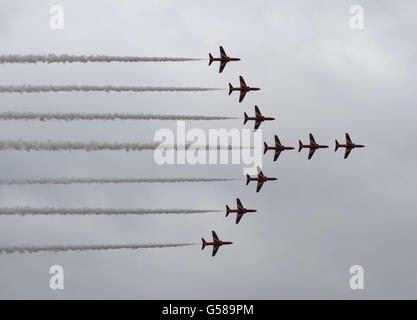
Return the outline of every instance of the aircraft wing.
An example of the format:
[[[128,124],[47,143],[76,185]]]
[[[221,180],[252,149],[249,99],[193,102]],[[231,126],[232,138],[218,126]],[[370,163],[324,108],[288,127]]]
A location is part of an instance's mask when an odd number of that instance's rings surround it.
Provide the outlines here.
[[[239,209],[243,209],[243,206],[240,200],[241,199],[236,199],[237,203],[237,208]]]
[[[277,146],[281,146],[281,143],[277,135],[275,135],[275,145]]]
[[[221,73],[223,71],[227,63],[228,62],[222,61],[220,62],[219,73]]]
[[[261,117],[262,115],[258,107],[258,106],[255,105],[255,116],[257,117]]]
[[[264,175],[260,167],[258,165],[257,169],[258,173],[258,177],[264,177]]]
[[[346,139],[346,143],[348,144],[352,144],[351,138],[350,137],[348,133],[345,134]]]
[[[256,120],[255,123],[254,129],[257,130],[261,124],[263,122],[259,120]]]
[[[212,231],[212,233],[213,241],[216,242],[220,241],[216,233],[214,232],[216,231]]]
[[[226,55],[225,51],[221,45],[219,48],[221,57],[223,57],[224,58],[228,56]]]
[[[310,160],[314,154],[314,152],[317,150],[314,148],[310,148],[309,154],[308,157],[309,161]]]
[[[278,158],[281,152],[281,150],[276,150],[275,153],[273,161],[276,161]]]
[[[247,86],[242,76],[239,77],[240,81],[240,86],[243,87],[247,87]]]
[[[316,144],[315,140],[312,134],[310,132],[309,136],[310,140],[310,144]]]
[[[345,152],[344,159],[347,159],[349,155],[352,150],[352,148],[346,148]]]
[[[241,219],[242,218],[244,214],[240,213],[238,213],[236,219],[236,224],[238,224]]]
[[[216,254],[220,246],[218,245],[214,245],[213,248],[212,252],[212,256],[213,258]]]
[[[247,92],[248,91],[241,91],[240,93],[239,102],[242,102]]]
[[[256,192],[259,192],[261,189],[263,185],[264,181],[258,181]]]

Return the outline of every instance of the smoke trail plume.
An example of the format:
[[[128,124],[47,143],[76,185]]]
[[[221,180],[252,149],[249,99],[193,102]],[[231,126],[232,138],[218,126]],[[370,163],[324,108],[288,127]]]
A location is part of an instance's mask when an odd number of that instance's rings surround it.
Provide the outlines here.
[[[91,151],[102,151],[106,150],[117,151],[140,151],[161,149],[168,150],[185,150],[189,151],[196,150],[234,150],[247,148],[243,146],[218,146],[202,145],[200,146],[191,144],[183,146],[175,145],[167,145],[165,146],[160,144],[122,143],[110,143],[104,142],[100,143],[93,141],[84,143],[80,142],[58,142],[48,141],[44,142],[18,141],[0,141],[0,150],[32,151],[75,151],[82,150],[90,152]]]
[[[180,62],[195,61],[206,60],[204,59],[187,58],[153,57],[122,56],[91,55],[57,55],[53,54],[39,55],[24,55],[12,54],[10,55],[0,55],[0,64],[11,64],[34,63],[75,63],[86,63],[93,62],[97,63],[102,62],[106,63],[115,62],[127,62],[131,63],[140,62]]]
[[[60,177],[58,178],[50,178],[28,179],[0,179],[0,185],[26,185],[49,184],[61,185],[72,184],[111,184],[134,183],[179,183],[188,182],[192,183],[203,182],[220,182],[235,181],[239,179],[221,178],[72,178]]]
[[[155,92],[178,91],[185,91],[189,92],[194,91],[207,91],[224,90],[219,88],[186,87],[152,87],[130,86],[110,86],[112,85],[105,86],[83,85],[65,85],[61,86],[51,85],[21,85],[17,86],[0,86],[0,93],[32,93],[55,92],[71,92],[75,91],[84,92]]]
[[[10,111],[8,112],[0,112],[0,120],[31,120],[48,121],[61,120],[65,121],[88,120],[220,120],[239,119],[234,117],[207,116],[189,115],[169,115],[147,114],[138,114],[116,113],[107,113],[103,114],[97,113],[43,113],[21,112],[14,112]]]
[[[171,244],[130,244],[108,245],[85,245],[63,246],[20,246],[0,247],[0,254],[25,253],[52,252],[79,251],[88,251],[92,250],[97,251],[105,250],[126,249],[136,250],[137,249],[162,248],[168,248],[188,246],[195,245],[194,243],[179,243],[177,244],[173,243]]]
[[[139,215],[162,214],[194,214],[209,213],[222,212],[219,210],[213,210],[209,209],[205,210],[183,209],[120,209],[98,208],[58,208],[46,207],[42,208],[20,207],[6,207],[4,208],[0,208],[0,216],[21,215],[19,216],[30,215],[104,215]]]

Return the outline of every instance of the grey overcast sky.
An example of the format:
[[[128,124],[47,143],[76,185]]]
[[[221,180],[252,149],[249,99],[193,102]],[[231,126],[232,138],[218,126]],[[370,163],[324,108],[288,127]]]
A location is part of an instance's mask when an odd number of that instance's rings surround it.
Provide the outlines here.
[[[0,298],[105,299],[213,299],[339,298],[356,299],[383,298],[417,298],[416,171],[416,58],[417,3],[411,0],[397,1],[216,1],[39,1],[3,0],[0,4],[0,54],[95,54],[208,58],[208,51],[217,56],[221,44],[231,56],[241,57],[242,61],[228,64],[223,73],[218,75],[218,65],[208,67],[208,61],[176,63],[0,65],[0,85],[39,84],[64,84],[226,87],[229,81],[236,85],[241,74],[249,85],[262,87],[262,91],[248,94],[240,105],[236,93],[229,97],[227,91],[162,93],[76,93],[0,94],[0,111],[65,112],[133,112],[243,117],[243,111],[252,114],[256,103],[264,114],[276,117],[277,121],[262,124],[264,140],[271,144],[276,133],[286,145],[297,146],[298,140],[307,141],[309,131],[314,133],[318,142],[330,145],[328,150],[319,150],[309,162],[306,152],[287,151],[274,164],[271,153],[263,157],[264,174],[279,177],[278,181],[265,184],[261,193],[255,194],[255,184],[245,188],[241,165],[156,165],[152,152],[0,152],[0,178],[85,177],[238,177],[238,182],[175,184],[35,186],[0,186],[0,206],[65,207],[224,209],[225,204],[235,206],[235,198],[240,197],[246,207],[259,209],[259,215],[246,215],[238,226],[222,213],[191,215],[31,217],[0,216],[0,246],[39,245],[199,242],[202,236],[209,240],[212,229],[224,240],[234,241],[234,245],[221,248],[215,258],[198,246],[162,249],[0,255]],[[161,128],[175,129],[175,121],[71,122],[32,122],[0,121],[0,140],[24,140],[152,142],[155,131]],[[342,151],[334,152],[334,138],[344,141],[344,132],[349,132],[354,142],[365,144],[367,148],[353,151],[346,161]],[[65,273],[65,290],[49,289],[49,267],[55,264],[63,265]],[[187,128],[242,128],[242,119],[236,120],[186,123]],[[349,268],[357,263],[365,269],[365,290],[351,290]],[[49,7],[56,4],[64,8],[64,30],[51,30],[49,26]],[[364,30],[351,30],[349,7],[355,4],[364,6]]]

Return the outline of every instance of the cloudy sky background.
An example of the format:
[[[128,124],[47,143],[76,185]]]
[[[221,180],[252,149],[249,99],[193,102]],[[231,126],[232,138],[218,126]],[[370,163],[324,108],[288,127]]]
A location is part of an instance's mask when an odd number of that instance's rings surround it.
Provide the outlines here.
[[[299,138],[306,143],[309,131],[315,135],[317,142],[330,145],[330,149],[317,151],[312,160],[307,161],[307,152],[287,151],[274,164],[272,152],[263,157],[264,174],[279,177],[278,181],[265,184],[262,191],[256,195],[254,183],[245,188],[241,165],[157,166],[151,152],[25,152],[1,151],[0,178],[75,177],[229,177],[242,179],[234,182],[186,184],[32,186],[0,186],[0,206],[66,207],[223,209],[225,204],[235,206],[235,198],[239,196],[246,207],[259,209],[260,215],[246,215],[238,226],[234,224],[235,215],[225,218],[223,213],[182,216],[153,215],[147,216],[0,217],[0,245],[40,245],[199,242],[202,236],[209,240],[211,230],[216,230],[221,239],[234,241],[234,245],[221,248],[215,260],[198,246],[181,248],[73,253],[53,253],[0,255],[0,298],[43,298],[214,299],[339,298],[356,299],[379,298],[417,298],[416,213],[416,117],[416,3],[412,1],[314,1],[233,1],[122,1],[6,1],[0,3],[0,53],[35,54],[39,53],[128,55],[206,58],[209,51],[218,57],[218,46],[222,45],[231,56],[241,57],[242,61],[228,64],[224,72],[218,75],[218,65],[207,67],[208,61],[177,63],[0,65],[0,84],[65,84],[227,87],[228,81],[237,84],[239,75],[243,75],[249,85],[261,87],[261,92],[249,93],[240,105],[236,92],[229,98],[226,91],[178,93],[59,93],[0,95],[0,111],[67,112],[125,112],[229,116],[242,117],[244,111],[252,114],[256,103],[264,114],[276,117],[277,121],[262,124],[264,138],[270,145],[276,133],[285,145],[296,146]],[[24,140],[152,142],[155,131],[161,128],[175,128],[175,122],[159,121],[92,122],[31,122],[1,121],[0,140]],[[344,132],[349,132],[354,142],[365,144],[367,148],[353,151],[347,160],[343,160],[343,151],[334,152],[334,138],[344,141]],[[365,291],[352,291],[349,287],[349,267],[357,263],[365,268]],[[65,290],[55,292],[49,288],[49,267],[54,264],[63,265],[65,272]],[[349,7],[361,3],[365,11],[365,29],[358,32],[349,28]],[[49,29],[49,6],[60,3],[65,9],[65,30]],[[187,128],[243,128],[240,120],[186,123]]]

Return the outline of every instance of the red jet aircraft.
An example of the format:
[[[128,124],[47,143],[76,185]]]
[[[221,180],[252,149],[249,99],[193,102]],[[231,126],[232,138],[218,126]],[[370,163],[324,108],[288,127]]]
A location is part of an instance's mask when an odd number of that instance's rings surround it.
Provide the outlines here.
[[[229,245],[234,243],[232,242],[227,242],[219,240],[218,236],[216,235],[215,231],[212,231],[213,242],[206,242],[204,238],[202,238],[202,250],[206,247],[204,246],[212,245],[213,247],[212,254],[213,258],[216,254],[220,246],[225,245]]]
[[[245,96],[248,91],[257,91],[261,89],[247,86],[242,76],[239,77],[240,81],[240,88],[234,88],[230,82],[229,85],[229,94],[230,96],[233,91],[240,91],[239,103],[242,102]]]
[[[253,178],[248,175],[247,176],[246,185],[248,185],[250,181],[258,181],[257,186],[256,192],[258,192],[261,190],[262,186],[265,181],[274,181],[278,179],[273,177],[265,177],[261,169],[258,166],[258,176]]]
[[[220,73],[223,71],[227,63],[231,61],[239,61],[242,59],[238,58],[232,58],[227,56],[222,46],[219,47],[220,51],[220,57],[218,58],[213,58],[213,57],[209,52],[209,66],[211,65],[213,61],[220,61],[220,65],[219,72]]]
[[[352,142],[350,137],[348,133],[345,133],[346,140],[346,144],[339,144],[337,140],[335,140],[335,144],[336,144],[335,148],[335,152],[337,151],[339,147],[342,148],[346,148],[344,158],[346,160],[350,153],[353,148],[361,148],[366,147],[363,145],[355,144]]]
[[[299,139],[299,147],[298,151],[299,153],[302,149],[303,148],[308,148],[310,149],[308,157],[309,161],[311,159],[315,151],[320,148],[327,148],[330,146],[324,145],[320,145],[316,143],[314,138],[312,134],[310,132],[309,136],[310,140],[310,144],[308,145],[303,145],[301,141]]]
[[[230,209],[229,206],[226,205],[226,217],[228,217],[229,213],[237,213],[236,219],[236,223],[237,225],[243,216],[245,214],[249,212],[257,212],[257,210],[244,208],[239,198],[236,199],[237,203],[237,209]]]
[[[280,142],[280,141],[277,135],[275,135],[275,147],[271,146],[272,147],[268,146],[266,142],[264,142],[264,154],[269,150],[275,150],[274,159],[272,160],[276,161],[278,158],[281,152],[285,150],[292,150],[295,148],[293,147],[283,146]]]
[[[262,115],[258,107],[258,106],[255,105],[255,117],[249,117],[245,112],[244,115],[244,124],[246,124],[248,120],[253,120],[255,121],[254,130],[257,130],[263,121],[271,121],[276,119],[272,117],[266,117]]]

